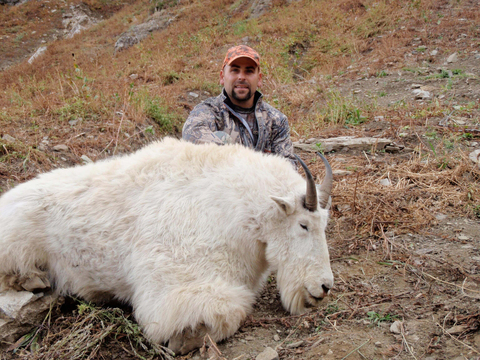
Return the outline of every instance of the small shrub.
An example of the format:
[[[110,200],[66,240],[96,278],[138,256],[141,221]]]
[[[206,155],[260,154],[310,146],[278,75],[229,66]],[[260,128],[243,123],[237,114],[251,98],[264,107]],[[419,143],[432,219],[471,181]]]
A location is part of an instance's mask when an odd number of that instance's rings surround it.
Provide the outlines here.
[[[170,113],[167,107],[161,104],[161,102],[157,98],[152,100],[148,100],[145,106],[145,111],[146,115],[152,119],[156,123],[160,126],[161,130],[168,132],[173,132],[176,128],[179,119],[178,115]]]

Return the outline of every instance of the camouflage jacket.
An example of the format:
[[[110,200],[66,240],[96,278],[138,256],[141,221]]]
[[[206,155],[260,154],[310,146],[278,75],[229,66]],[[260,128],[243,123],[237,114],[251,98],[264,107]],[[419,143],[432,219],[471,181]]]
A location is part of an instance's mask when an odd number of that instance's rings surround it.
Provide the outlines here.
[[[296,159],[293,154],[293,146],[290,137],[288,120],[285,115],[263,101],[261,93],[255,92],[255,115],[258,126],[258,139],[256,144],[254,144],[254,137],[249,126],[243,118],[233,110],[233,105],[224,90],[219,96],[207,99],[203,102],[197,105],[191,112],[184,125],[182,133],[183,139],[195,143],[213,142],[222,145],[226,142],[215,134],[215,132],[224,132],[230,136],[234,143],[238,143],[261,152],[278,154],[283,156],[290,160],[297,169]]]

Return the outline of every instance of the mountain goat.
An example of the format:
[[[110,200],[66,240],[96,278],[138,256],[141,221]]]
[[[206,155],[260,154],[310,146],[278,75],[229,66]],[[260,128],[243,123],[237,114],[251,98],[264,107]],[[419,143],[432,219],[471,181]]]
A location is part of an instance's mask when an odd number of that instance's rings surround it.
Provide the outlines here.
[[[284,158],[259,153],[238,145],[219,146],[212,144],[196,145],[167,137],[132,154],[77,167],[55,170],[17,186],[0,197],[0,291],[11,288],[32,290],[51,286],[61,293],[79,296],[89,301],[101,301],[114,298],[132,305],[135,317],[151,342],[166,343],[175,352],[184,354],[200,346],[206,332],[216,341],[232,336],[249,312],[268,275],[275,270],[283,306],[293,314],[302,313],[307,305],[315,305],[328,294],[333,282],[325,233],[332,180],[331,168],[322,156],[328,171],[323,183],[317,188],[306,165],[300,161],[307,175],[306,182]]]

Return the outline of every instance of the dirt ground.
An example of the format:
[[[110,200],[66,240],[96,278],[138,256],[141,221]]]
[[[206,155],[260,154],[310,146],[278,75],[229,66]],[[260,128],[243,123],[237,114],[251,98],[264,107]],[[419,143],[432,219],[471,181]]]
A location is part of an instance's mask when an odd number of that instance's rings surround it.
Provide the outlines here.
[[[335,285],[322,306],[301,316],[290,316],[282,307],[273,274],[245,323],[233,337],[217,344],[221,358],[241,360],[253,359],[267,347],[275,349],[281,359],[417,359],[440,360],[480,359],[480,194],[471,191],[480,181],[480,168],[468,159],[468,154],[480,148],[480,38],[462,35],[473,26],[447,6],[444,16],[459,26],[443,36],[452,43],[462,45],[453,62],[446,61],[455,52],[443,42],[424,44],[425,32],[420,29],[412,29],[412,42],[407,48],[397,49],[405,60],[401,63],[384,61],[386,69],[381,73],[369,71],[369,65],[379,61],[366,55],[330,80],[329,85],[363,109],[375,103],[378,115],[373,118],[363,119],[360,124],[327,130],[320,134],[323,138],[344,135],[387,137],[401,148],[395,152],[361,152],[347,149],[327,155],[336,175],[331,218],[328,229],[328,239]],[[130,352],[120,350],[118,341],[109,340],[94,359],[132,359],[137,357]],[[71,165],[74,154],[57,156],[57,166]],[[181,359],[200,359],[205,357],[198,350]],[[28,358],[28,353],[0,355],[10,358]],[[428,91],[430,95],[424,98],[416,97],[414,90]],[[57,320],[72,314],[72,308],[64,308]],[[5,188],[12,187],[5,174],[0,183]],[[380,179],[389,179],[388,185],[378,184]],[[311,154],[300,153],[304,159],[311,160]],[[354,191],[342,192],[348,183]],[[355,188],[356,182],[364,181],[364,187]],[[317,175],[322,171],[319,164],[314,170]],[[389,208],[396,219],[388,219]],[[422,112],[429,112],[433,116],[421,117]],[[444,165],[445,172],[436,171]],[[153,140],[145,137],[142,142]],[[440,109],[436,114],[433,107]]]

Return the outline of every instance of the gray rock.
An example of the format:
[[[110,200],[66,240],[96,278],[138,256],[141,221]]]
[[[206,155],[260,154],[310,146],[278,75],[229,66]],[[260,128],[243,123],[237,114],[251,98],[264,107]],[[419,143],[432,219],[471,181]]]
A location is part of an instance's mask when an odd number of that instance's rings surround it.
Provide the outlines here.
[[[18,4],[26,2],[27,1],[17,0],[0,0],[0,5],[18,5]]]
[[[24,291],[19,292],[12,290],[0,293],[0,349],[15,341],[21,336],[28,332],[42,322],[47,313],[54,305],[63,301],[63,299],[54,294],[48,294],[46,295],[42,293],[34,294],[30,292]]]
[[[17,140],[13,137],[7,134],[5,134],[1,137],[3,138],[1,139],[7,142],[12,143],[16,141]]]
[[[391,186],[391,183],[389,179],[385,178],[380,180],[379,179],[379,184],[383,186]]]
[[[272,6],[272,0],[254,0],[250,9],[250,18],[257,18],[261,16],[270,10]]]
[[[414,96],[415,94],[415,99],[420,100],[430,99],[432,96],[430,92],[423,90],[419,89],[415,89],[414,91],[413,89]]]
[[[452,54],[448,57],[446,61],[448,62],[446,63],[453,63],[458,61],[458,57],[457,53],[454,53]]]
[[[263,352],[257,355],[256,360],[279,360],[279,356],[277,352],[273,349],[271,347],[267,347]]]
[[[29,58],[28,63],[31,64],[38,58],[42,55],[44,54],[47,49],[47,46],[40,46],[33,55]]]
[[[469,154],[469,156],[470,160],[471,160],[479,165],[480,168],[480,149],[477,149]]]
[[[64,144],[60,144],[53,147],[54,152],[55,151],[59,151],[57,152],[64,151],[68,151],[69,149],[70,148],[66,145]]]
[[[174,21],[176,17],[169,13],[164,10],[155,13],[150,17],[148,18],[146,22],[139,25],[133,27],[121,35],[115,44],[115,52],[121,51],[126,49],[138,43],[155,31],[160,31],[166,28]]]
[[[70,11],[64,14],[63,17],[62,23],[64,27],[65,38],[71,38],[76,35],[98,23],[100,19],[97,15],[92,12],[89,7],[84,4],[80,4],[75,6],[73,4],[70,8]]]
[[[395,334],[401,334],[402,324],[402,322],[400,321],[395,321],[390,327],[390,331]]]
[[[448,216],[444,214],[439,213],[435,215],[435,218],[440,221],[443,220],[445,220]]]
[[[88,156],[84,155],[82,155],[81,158],[85,165],[86,164],[93,163],[93,162]]]

